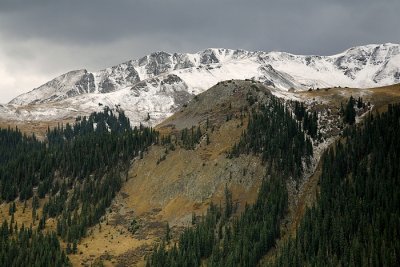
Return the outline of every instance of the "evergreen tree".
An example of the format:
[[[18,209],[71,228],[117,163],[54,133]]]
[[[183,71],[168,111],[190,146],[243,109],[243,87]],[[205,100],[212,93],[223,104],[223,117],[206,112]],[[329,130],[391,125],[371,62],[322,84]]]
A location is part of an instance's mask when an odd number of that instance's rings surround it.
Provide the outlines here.
[[[166,225],[165,241],[168,243],[169,243],[171,238],[170,234],[171,236],[170,229],[168,221]]]
[[[354,107],[355,103],[355,101],[353,97],[351,96],[349,99],[349,100],[344,111],[344,122],[351,125],[355,123],[356,112]]]

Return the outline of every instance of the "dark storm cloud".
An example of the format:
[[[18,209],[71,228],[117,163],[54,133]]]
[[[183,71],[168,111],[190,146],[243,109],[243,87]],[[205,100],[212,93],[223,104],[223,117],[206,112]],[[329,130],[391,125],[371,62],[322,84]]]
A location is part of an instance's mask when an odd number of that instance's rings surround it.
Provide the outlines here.
[[[94,70],[157,50],[164,50],[172,52],[192,52],[209,47],[243,48],[249,50],[281,50],[302,54],[333,54],[355,45],[371,43],[400,42],[400,32],[398,10],[400,10],[400,0],[355,0],[351,1],[305,0],[258,1],[198,0],[141,0],[137,1],[119,0],[69,0],[64,1],[44,0],[0,0],[0,70],[16,75],[21,72],[19,66],[24,65],[29,70],[45,79],[73,68],[87,67]],[[4,91],[0,82],[0,94]],[[22,90],[32,89],[27,87]]]
[[[301,53],[333,53],[354,44],[373,42],[398,41],[400,37],[398,10],[400,10],[400,1],[395,0],[336,1],[312,0],[300,1],[296,0],[266,1],[233,1],[197,0],[163,1],[159,0],[125,1],[84,0],[56,1],[43,0],[35,1],[7,0],[0,5],[2,31],[18,39],[39,38],[55,42],[87,45],[112,42],[122,38],[149,37],[154,40],[155,44],[146,44],[151,48],[162,49],[162,39],[178,42],[194,43],[185,50],[213,45],[217,46],[240,47],[251,49],[283,49]]]

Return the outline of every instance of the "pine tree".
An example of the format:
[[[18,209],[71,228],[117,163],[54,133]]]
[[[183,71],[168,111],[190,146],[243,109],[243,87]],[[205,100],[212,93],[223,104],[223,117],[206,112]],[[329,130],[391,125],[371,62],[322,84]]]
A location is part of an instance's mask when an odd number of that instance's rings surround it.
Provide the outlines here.
[[[171,238],[170,233],[171,235],[170,230],[169,224],[167,221],[166,228],[165,239],[167,243],[169,243]]]
[[[77,242],[75,239],[73,242],[72,252],[73,254],[77,254],[78,249],[77,248]]]
[[[66,252],[67,254],[71,254],[72,252],[71,245],[68,241],[66,248]]]
[[[356,112],[354,108],[355,101],[353,97],[351,96],[348,102],[344,111],[344,122],[351,125],[355,123]]]

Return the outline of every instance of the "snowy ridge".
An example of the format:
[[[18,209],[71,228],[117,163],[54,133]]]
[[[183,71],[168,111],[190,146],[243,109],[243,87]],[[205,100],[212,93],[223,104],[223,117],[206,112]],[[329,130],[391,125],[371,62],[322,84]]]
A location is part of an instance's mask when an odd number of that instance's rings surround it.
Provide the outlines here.
[[[339,54],[330,56],[311,56],[295,55],[283,52],[254,52],[242,50],[220,49],[212,48],[192,54],[158,52],[92,73],[85,70],[80,70],[68,72],[29,92],[15,98],[7,105],[0,109],[0,117],[10,119],[33,120],[50,120],[76,116],[101,109],[104,105],[122,107],[135,125],[151,115],[148,124],[156,124],[195,96],[221,81],[232,79],[255,79],[279,91],[286,92],[291,88],[298,90],[305,90],[309,88],[338,86],[361,87],[372,87],[400,83],[400,44],[388,44],[357,46],[349,49]]]
[[[50,81],[38,88],[32,91],[25,94],[19,96],[11,101],[10,104],[20,105],[31,104],[37,104],[49,102],[54,102],[70,97],[85,93],[90,93],[94,91],[94,79],[93,74],[87,72],[87,70],[75,70],[62,75]]]

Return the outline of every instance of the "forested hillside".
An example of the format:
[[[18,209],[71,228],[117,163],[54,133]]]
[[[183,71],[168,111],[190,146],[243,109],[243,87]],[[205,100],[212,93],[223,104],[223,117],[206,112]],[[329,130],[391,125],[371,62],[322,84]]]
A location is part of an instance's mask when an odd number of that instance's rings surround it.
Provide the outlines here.
[[[64,251],[61,247],[56,235],[54,233],[48,234],[22,226],[19,229],[17,224],[12,223],[8,224],[5,220],[0,228],[0,266],[69,266],[70,263]]]
[[[348,129],[345,133],[345,138],[343,142],[339,142],[324,155],[323,162],[323,169],[320,181],[320,194],[316,205],[307,211],[295,237],[287,242],[280,251],[280,255],[274,262],[273,266],[400,266],[400,212],[399,208],[400,198],[400,104],[389,105],[387,113],[368,116],[362,126]]]
[[[147,147],[158,141],[158,133],[149,128],[141,127],[132,129],[128,119],[121,110],[116,113],[106,107],[103,112],[94,113],[88,117],[78,117],[74,125],[66,124],[53,129],[48,129],[47,140],[43,142],[39,141],[33,136],[25,136],[17,129],[10,129],[0,130],[0,176],[1,200],[6,201],[25,201],[32,198],[32,218],[34,225],[38,221],[37,230],[26,230],[22,227],[19,231],[17,224],[13,223],[15,208],[15,204],[10,203],[10,210],[11,220],[9,229],[3,223],[3,244],[2,253],[13,255],[12,250],[16,255],[17,261],[16,266],[20,266],[20,258],[27,253],[30,257],[25,258],[22,262],[32,265],[37,261],[45,265],[54,265],[54,260],[40,262],[46,259],[56,258],[63,264],[68,262],[64,254],[59,252],[60,246],[53,234],[43,234],[39,232],[46,228],[47,217],[57,218],[56,232],[67,244],[67,253],[76,253],[76,246],[80,238],[86,235],[87,228],[97,223],[119,190],[130,162],[136,156],[141,157]],[[38,241],[42,245],[48,244],[55,250],[54,255],[50,254],[47,258],[37,259],[43,256],[37,250]],[[46,199],[42,214],[37,213],[40,199]],[[13,256],[2,258],[2,266],[6,263],[13,262]],[[20,247],[16,247],[15,242],[21,242]],[[28,246],[24,251],[21,246]]]

